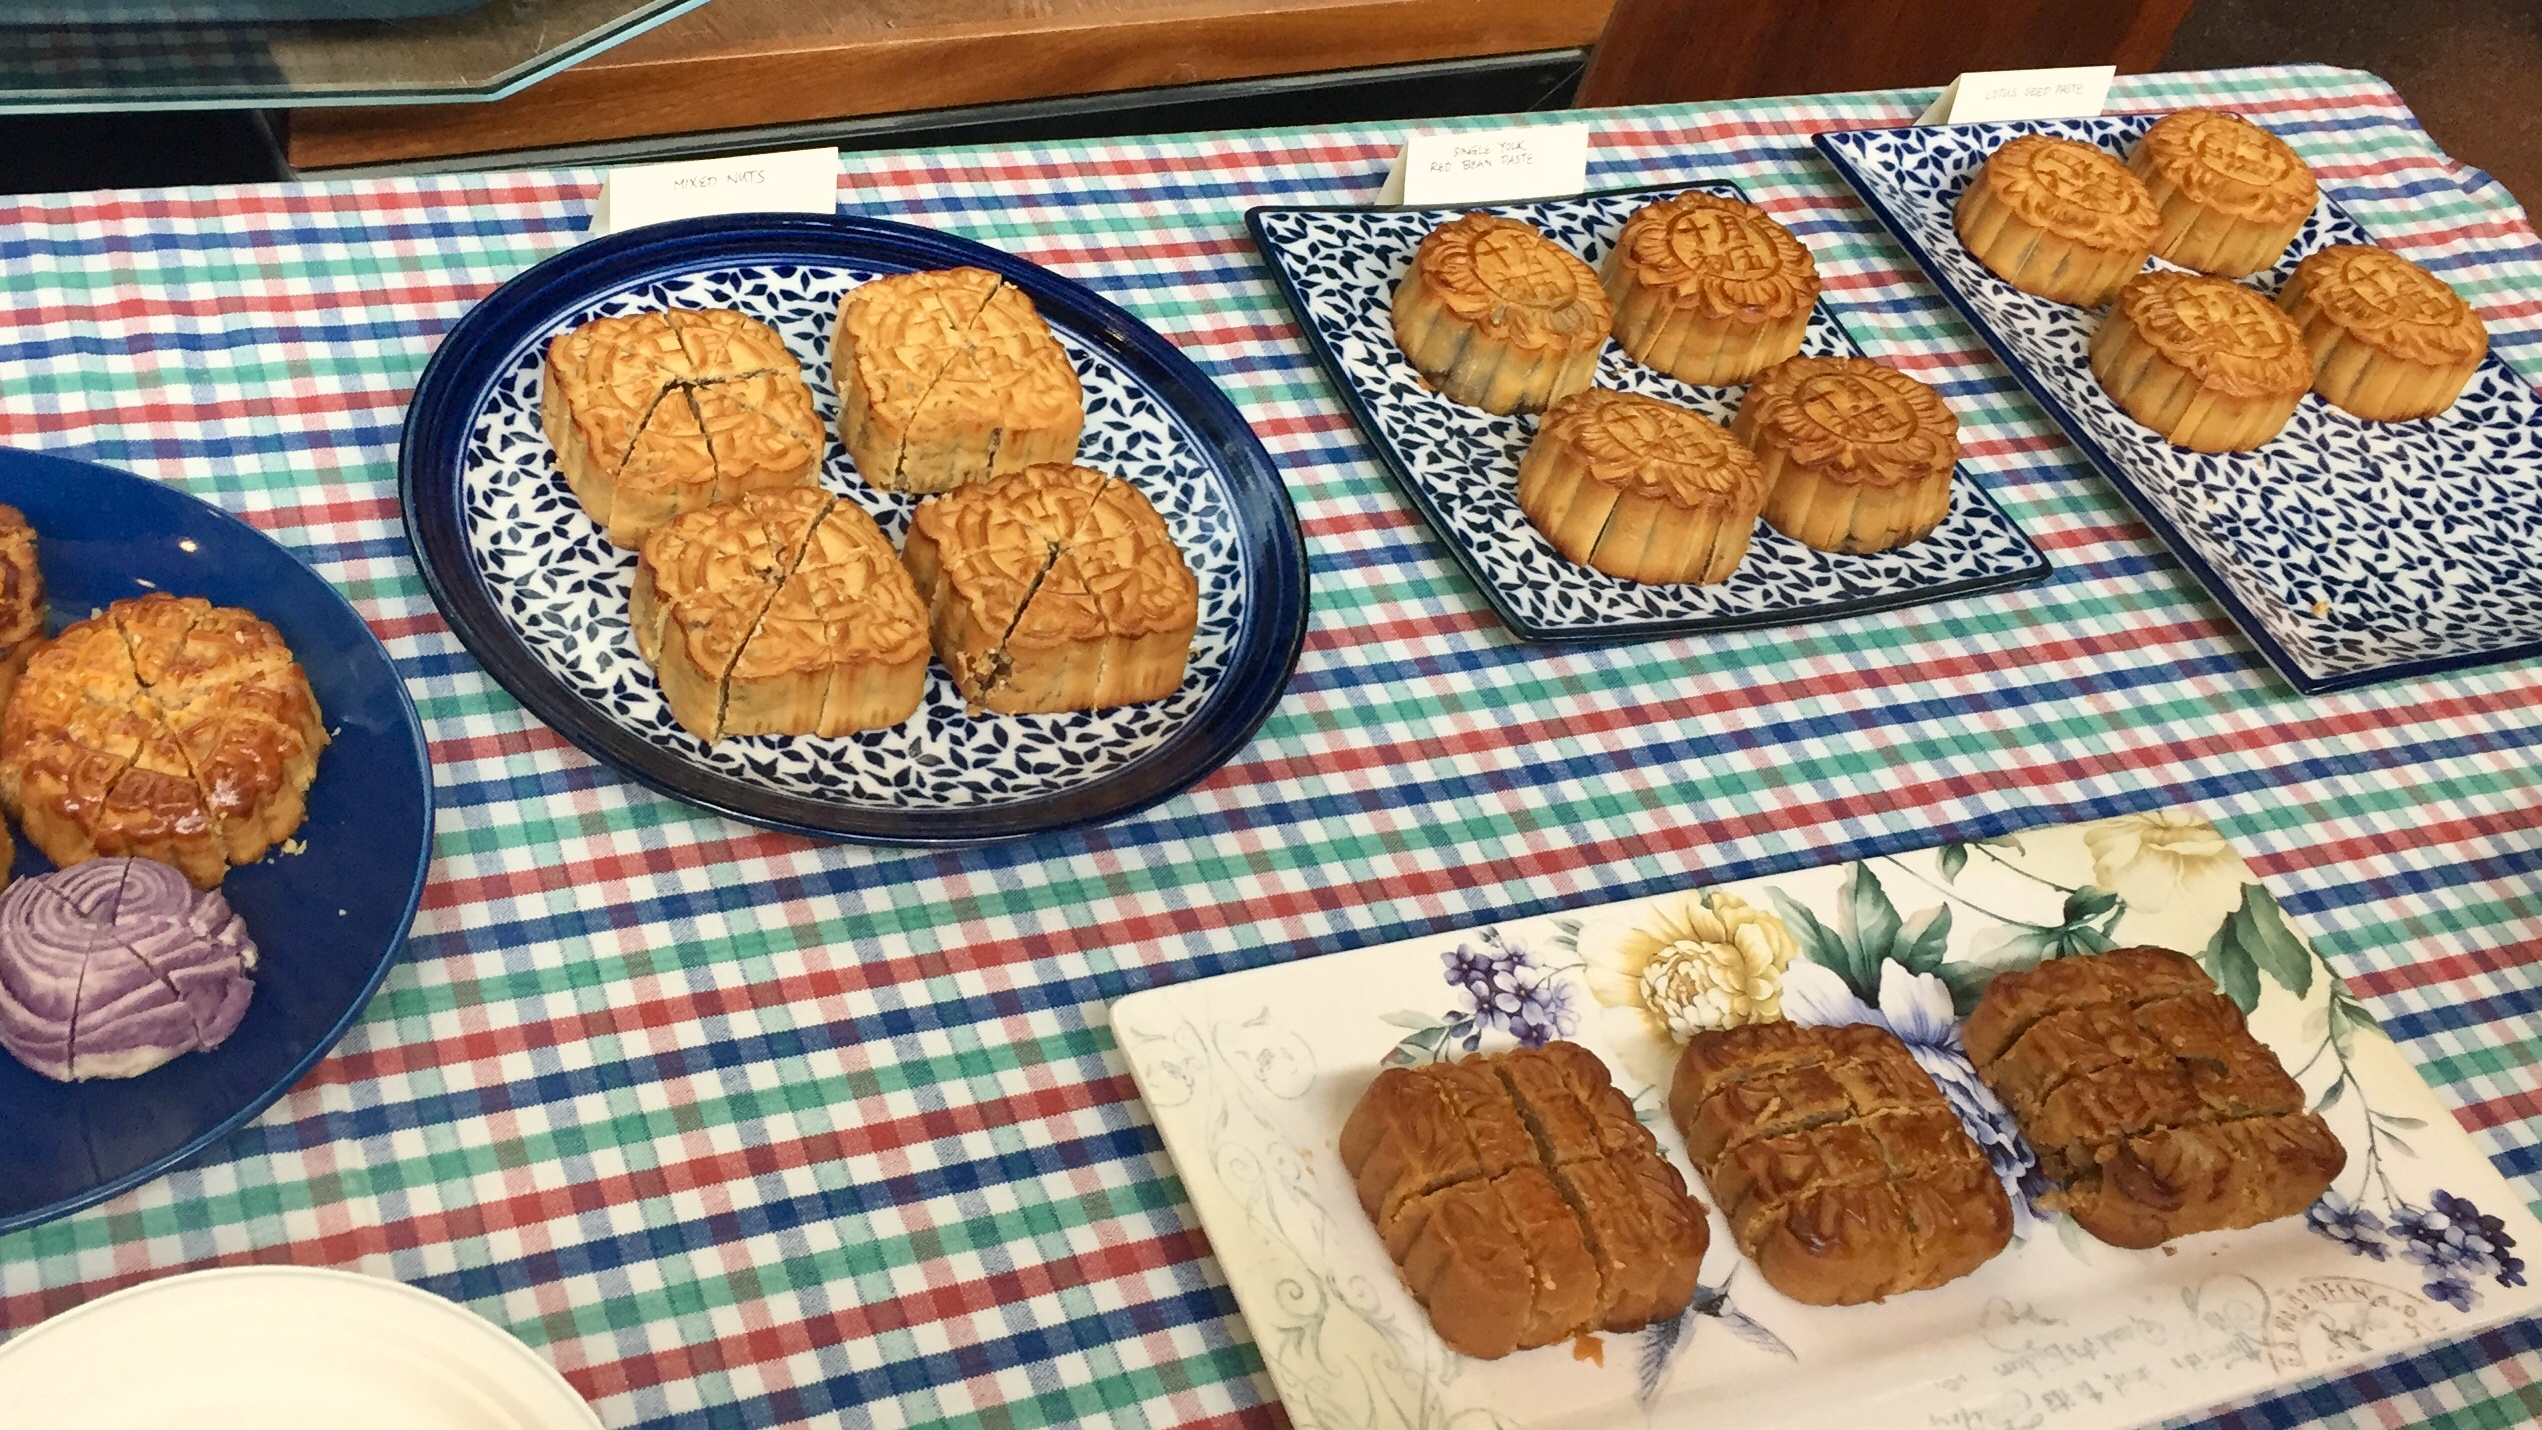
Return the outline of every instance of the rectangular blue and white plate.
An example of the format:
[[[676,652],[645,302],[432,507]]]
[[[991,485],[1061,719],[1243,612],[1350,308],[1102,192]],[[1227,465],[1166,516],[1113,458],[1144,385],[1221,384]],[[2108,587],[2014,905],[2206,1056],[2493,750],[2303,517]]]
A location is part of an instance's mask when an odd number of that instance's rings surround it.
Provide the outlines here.
[[[1608,642],[1787,624],[1915,604],[2042,579],[2051,565],[1963,466],[1957,471],[1950,514],[1927,538],[1892,551],[1860,556],[1816,552],[1758,522],[1747,558],[1728,581],[1712,585],[1654,585],[1619,579],[1563,558],[1526,519],[1516,501],[1516,471],[1539,423],[1535,415],[1495,415],[1451,401],[1426,387],[1396,344],[1389,321],[1392,295],[1422,238],[1464,208],[1265,207],[1248,212],[1250,228],[1312,343],[1381,457],[1511,630],[1533,642]],[[1595,267],[1616,240],[1630,215],[1651,202],[1693,189],[1745,198],[1734,184],[1714,181],[1481,208],[1531,223]],[[1746,388],[1691,386],[1631,360],[1611,340],[1600,361],[1596,383],[1681,404],[1727,424]],[[1862,352],[1822,297],[1813,312],[1803,353],[1857,356]]]
[[[2281,435],[2250,454],[2204,455],[2173,446],[2120,411],[2088,369],[2087,343],[2100,314],[2020,292],[1987,270],[1956,238],[1951,211],[1969,179],[1998,146],[2033,131],[2090,142],[2122,157],[2156,116],[1825,132],[1815,143],[2071,439],[2220,602],[2291,685],[2310,693],[2482,665],[2542,652],[2542,398],[2493,352],[2453,408],[2425,422],[2367,423],[2308,394]],[[2375,240],[2326,196],[2276,267],[2245,282],[2273,295],[2299,260],[2324,246]]]
[[[1293,1423],[1302,1430],[1600,1426],[1953,1427],[1957,1430],[2114,1430],[2196,1412],[2535,1313],[2542,1291],[2525,1269],[2542,1227],[2364,1008],[2297,935],[2230,845],[2193,810],[2125,816],[1478,927],[1150,990],[1117,1001],[1110,1025]],[[1381,1068],[1567,1037],[1600,1055],[1697,1195],[1713,1203],[1662,1109],[1678,1046],[1671,1032],[1779,1016],[1807,1024],[1879,1023],[1902,1039],[1994,1162],[2015,1210],[2015,1241],[1964,1279],[1865,1306],[1811,1307],[1780,1296],[1740,1254],[1716,1207],[1694,1301],[1676,1321],[1479,1362],[1440,1343],[1363,1214],[1335,1145],[1346,1114]],[[2194,952],[2348,1150],[2346,1169],[2306,1215],[2134,1251],[2102,1244],[2041,1203],[2035,1155],[1964,1055],[1960,1020],[1993,975],[2052,957],[2149,942]]]

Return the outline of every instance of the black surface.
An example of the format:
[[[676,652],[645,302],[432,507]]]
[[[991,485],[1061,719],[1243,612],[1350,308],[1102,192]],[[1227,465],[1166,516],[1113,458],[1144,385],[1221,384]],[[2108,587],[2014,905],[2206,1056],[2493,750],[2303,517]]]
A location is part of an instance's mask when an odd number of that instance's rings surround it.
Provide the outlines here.
[[[288,177],[285,160],[263,113],[250,110],[117,114],[0,115],[0,193],[27,194],[105,189],[269,182]]]

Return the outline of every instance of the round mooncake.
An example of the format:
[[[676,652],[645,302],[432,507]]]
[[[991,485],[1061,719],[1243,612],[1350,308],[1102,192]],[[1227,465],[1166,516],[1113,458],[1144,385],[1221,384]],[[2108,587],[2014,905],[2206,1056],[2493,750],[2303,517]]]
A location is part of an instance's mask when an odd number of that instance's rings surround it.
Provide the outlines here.
[[[1600,273],[1615,312],[1615,336],[1629,357],[1684,381],[1704,385],[1741,383],[1799,352],[1820,283],[1812,256],[1794,235],[1759,209],[1735,199],[1694,191],[1644,207],[1629,219]]]
[[[2104,306],[2145,263],[2158,239],[2161,218],[2143,182],[2123,164],[2094,145],[2032,133],[2016,138],[1995,151],[1964,193],[1953,215],[1959,236],[1979,262],[2017,288],[2053,300],[2088,307]]]
[[[2399,421],[2431,417],[2452,405],[2487,353],[2486,325],[2454,288],[2414,263],[2371,245],[2341,245],[2322,249],[2302,260],[2277,301],[2298,327],[2314,362],[2313,390],[2341,409],[2368,420]]]
[[[2271,267],[2299,232],[2318,200],[2318,182],[2303,161],[2276,135],[2235,115],[2193,108],[2168,115],[2151,127],[2129,156],[2128,167],[2143,181],[2161,218],[2154,255],[2184,267],[2219,276],[2244,277]]]
[[[2144,273],[2127,285],[2091,340],[2088,357],[2095,376],[2123,410],[2176,445],[2208,453],[2251,450],[2276,437],[2312,383],[2312,362],[2296,323],[2259,293],[2226,280],[2168,270]]]
[[[1729,578],[1745,555],[1765,491],[1765,476],[1754,456],[1720,425],[1686,408],[1636,393],[1594,388],[1562,399],[1549,409],[1518,471],[1518,498],[1529,521],[1568,559],[1624,579],[1652,583],[1713,583]]]
[[[1392,300],[1392,326],[1398,344],[1423,380],[1453,401],[1500,414],[1541,411],[1557,399],[1590,386],[1611,324],[1611,308],[1594,272],[1586,263],[1524,222],[1475,212],[1447,222],[1424,238]]]
[[[1750,388],[1731,429],[1755,451],[1769,485],[1762,516],[1777,530],[1817,550],[1853,554],[1882,551],[1920,539],[1942,521],[1950,508],[1952,472],[1959,454],[1958,421],[1932,387],[1867,358],[1800,357],[1771,369]]]

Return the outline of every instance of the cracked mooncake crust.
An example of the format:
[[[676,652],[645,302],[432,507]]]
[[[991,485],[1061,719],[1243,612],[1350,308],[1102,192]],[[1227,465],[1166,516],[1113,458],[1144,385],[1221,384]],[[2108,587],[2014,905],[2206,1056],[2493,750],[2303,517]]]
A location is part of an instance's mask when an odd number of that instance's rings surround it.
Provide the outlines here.
[[[2143,181],[2111,155],[2088,143],[2031,133],[2014,139],[1992,154],[1964,192],[1954,212],[1955,230],[1973,255],[1991,271],[2024,292],[2085,307],[2106,305],[2145,264],[2161,232],[2161,217]]]
[[[1391,323],[1396,342],[1425,383],[1452,401],[1500,414],[1542,411],[1557,399],[1590,387],[1611,324],[1612,307],[1592,268],[1533,227],[1515,219],[1473,212],[1442,224],[1423,239],[1392,298]]]
[[[48,607],[37,549],[37,533],[16,508],[0,503],[0,709],[4,709],[11,689],[43,638]],[[0,852],[7,852],[8,835],[0,828]]]
[[[1883,551],[1923,538],[1947,516],[1959,446],[1957,419],[1932,387],[1868,358],[1802,358],[1792,359],[1762,376],[1747,392],[1730,429],[1757,454],[1768,487],[1762,515],[1773,528],[1817,550],[1853,554]]]
[[[2337,245],[2318,250],[2301,261],[2276,300],[2297,326],[2315,367],[2311,389],[2346,412],[2373,421],[2407,421],[2433,416],[2452,406],[2489,350],[2486,325],[2456,290],[2423,267],[2372,245]]]
[[[1646,206],[1631,216],[1601,269],[1603,287],[1614,307],[1614,336],[1631,358],[1691,384],[1738,384],[1799,353],[1820,284],[1813,257],[1790,231],[1757,208],[1735,199],[1694,191]]]
[[[2161,219],[2153,254],[2170,262],[2211,275],[2240,278],[2271,268],[2302,228],[2320,197],[2316,177],[2285,142],[2269,131],[2236,115],[2192,108],[2164,117],[2150,128],[2131,153],[2127,167],[2143,181]]]
[[[2256,292],[2227,280],[2157,269],[2130,281],[2093,335],[2087,352],[2094,376],[2124,412],[2177,446],[2208,453],[2252,450],[2267,443],[2282,430],[2313,381],[2313,362],[2300,329],[2286,313]]]
[[[544,371],[542,422],[569,488],[615,546],[637,549],[654,530],[681,514],[752,492],[814,485],[825,441],[798,363],[775,330],[743,314],[724,310],[677,309],[594,319],[550,341]]]
[[[2007,1246],[2014,1222],[2004,1186],[1935,1083],[1893,1033],[1874,1026],[1807,1027],[1779,1021],[1695,1033],[1672,1075],[1668,1110],[1741,1248],[1775,1289],[1808,1305],[1850,1305],[1944,1284],[1976,1269]]]
[[[887,276],[852,289],[842,300],[835,361],[841,399],[840,436],[864,481],[881,490],[936,494],[1031,466],[1072,460],[1083,425],[1083,393],[1076,373],[1028,294],[986,269],[958,268]]]
[[[305,676],[278,631],[248,611],[155,592],[71,625],[32,657],[0,720],[0,798],[26,834],[59,868],[100,856],[148,857],[174,866],[199,888],[215,888],[229,866],[253,862],[299,827],[326,733]]]
[[[1101,708],[1162,698],[1180,687],[1197,626],[1198,584],[1152,504],[1128,482],[1090,469],[1053,463],[927,501],[914,516],[903,559],[927,608],[935,651],[966,701],[1004,714]]]
[[[1994,979],[1964,1025],[1965,1046],[1978,1075],[2001,1098],[2038,1154],[2040,1171],[2059,1186],[2049,1199],[2095,1236],[2114,1245],[2144,1249],[2195,1232],[2252,1226],[2299,1213],[2315,1201],[2345,1166],[2345,1150],[2271,1051],[2251,1034],[2241,1012],[2188,956],[2165,948],[2139,947],[2051,961]]]
[[[1489,1359],[1599,1331],[1628,1331],[1678,1316],[1692,1299],[1709,1236],[1704,1211],[1592,1052],[1558,1040],[1537,1048],[1382,1071],[1350,1112],[1338,1147],[1363,1209],[1442,1341],[1459,1353]]]
[[[1656,583],[1709,583],[1728,579],[1744,557],[1767,488],[1764,473],[1753,454],[1723,427],[1686,408],[1638,394],[1594,387],[1561,400],[1548,410],[1519,468],[1518,501],[1527,518],[1565,558],[1626,580]]]

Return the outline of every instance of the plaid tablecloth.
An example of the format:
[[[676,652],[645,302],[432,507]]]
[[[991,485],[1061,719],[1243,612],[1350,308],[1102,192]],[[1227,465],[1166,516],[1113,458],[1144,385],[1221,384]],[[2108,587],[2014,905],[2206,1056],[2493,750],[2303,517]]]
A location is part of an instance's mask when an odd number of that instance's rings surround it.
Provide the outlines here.
[[[1597,651],[1516,644],[1385,475],[1310,355],[1240,227],[1248,205],[1372,200],[1401,130],[1385,126],[848,157],[842,204],[979,238],[1090,284],[1166,333],[1238,402],[1281,465],[1305,527],[1316,587],[1311,632],[1292,688],[1255,741],[1196,791],[1115,827],[957,854],[824,846],[719,821],[616,778],[527,716],[455,643],[425,595],[399,529],[392,471],[404,403],[438,337],[493,285],[576,240],[597,176],[579,172],[51,198],[14,203],[0,238],[0,440],[125,466],[224,504],[284,541],[351,596],[390,647],[423,711],[443,801],[435,866],[407,954],[360,1025],[302,1086],[201,1164],[91,1211],[0,1240],[0,1321],[10,1328],[175,1269],[268,1260],[359,1268],[455,1297],[548,1354],[615,1428],[993,1422],[1278,1423],[1269,1382],[1106,1030],[1105,1004],[1132,989],[1489,919],[2046,823],[2195,801],[2214,814],[2522,1191],[2542,1201],[2542,673],[2531,663],[2324,698],[2296,697],[2073,451],[1807,145],[1814,129],[1910,119],[1929,92],[1594,113],[1595,186],[1729,176],[1806,238],[1870,351],[1941,385],[1964,420],[1971,463],[2060,569],[2036,588],[1824,624]],[[2122,80],[2115,109],[2221,104],[2265,117],[2363,220],[2473,296],[2509,358],[2542,371],[2542,244],[2500,188],[2438,155],[2393,92],[2367,75],[2298,68]],[[2504,1424],[2542,1417],[2542,1324],[2527,1323],[2219,1413],[2228,1424]]]

